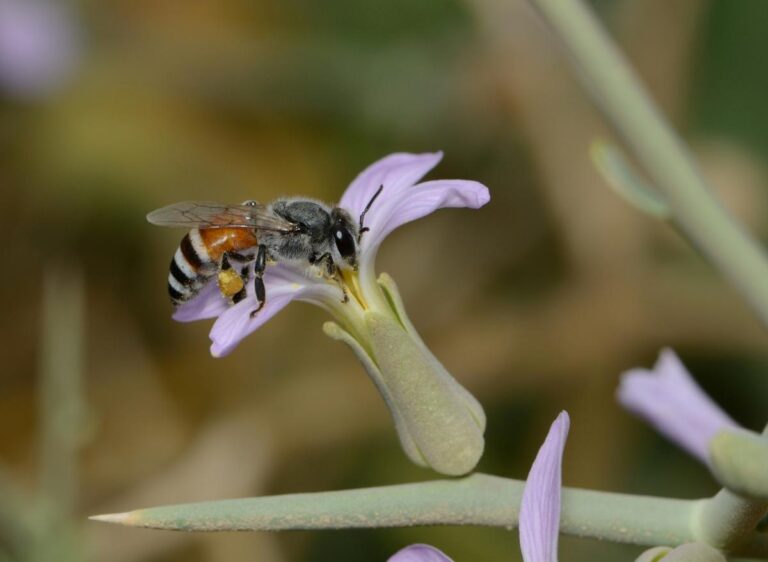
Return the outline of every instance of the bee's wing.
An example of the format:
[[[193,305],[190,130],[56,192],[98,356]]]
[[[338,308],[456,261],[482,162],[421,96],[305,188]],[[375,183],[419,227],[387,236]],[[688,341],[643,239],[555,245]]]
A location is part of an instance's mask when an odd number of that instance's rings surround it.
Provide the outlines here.
[[[250,205],[237,205],[198,201],[188,201],[176,203],[153,211],[147,215],[147,219],[150,223],[161,226],[193,228],[246,228],[284,232],[290,232],[296,230],[296,225],[274,214],[264,205],[257,203]]]

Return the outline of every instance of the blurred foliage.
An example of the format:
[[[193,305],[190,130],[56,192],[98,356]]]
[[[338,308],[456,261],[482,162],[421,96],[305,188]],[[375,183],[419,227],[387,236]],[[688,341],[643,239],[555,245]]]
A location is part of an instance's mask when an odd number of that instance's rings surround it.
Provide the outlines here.
[[[182,233],[155,229],[144,221],[145,212],[178,199],[269,200],[281,194],[302,194],[333,201],[361,168],[389,152],[445,150],[445,160],[431,176],[476,179],[492,188],[492,204],[479,211],[444,211],[397,231],[383,247],[378,265],[397,279],[412,318],[438,357],[485,404],[489,422],[482,471],[523,478],[555,413],[569,409],[573,423],[563,474],[567,485],[692,498],[716,491],[704,469],[615,405],[617,374],[631,366],[651,364],[660,346],[674,346],[706,389],[743,424],[758,429],[765,423],[766,337],[736,294],[671,231],[627,208],[592,171],[587,154],[591,140],[605,131],[540,24],[523,1],[288,1],[82,1],[66,4],[81,41],[77,64],[66,82],[28,98],[11,89],[0,91],[0,208],[4,209],[6,275],[0,277],[0,362],[0,455],[11,483],[0,494],[39,498],[38,452],[44,413],[38,408],[43,283],[62,260],[83,269],[87,288],[84,377],[90,429],[79,459],[79,497],[70,519],[83,559],[116,561],[383,560],[408,542],[431,542],[460,560],[520,560],[516,533],[498,529],[452,528],[203,536],[111,528],[86,521],[85,515],[173,502],[390,484],[435,477],[407,463],[379,398],[348,350],[321,335],[322,312],[294,304],[223,360],[208,356],[207,324],[172,323],[165,292],[166,267]],[[758,235],[768,232],[765,172],[768,159],[768,75],[763,71],[768,11],[762,0],[683,0],[672,9],[663,0],[604,0],[595,3],[664,109],[692,145],[727,206]],[[562,538],[564,560],[630,560],[640,549]],[[32,560],[11,548],[12,524],[0,518],[0,560]],[[49,547],[63,544],[51,533]]]
[[[730,137],[761,153],[762,158],[768,157],[768,113],[762,107],[768,94],[768,76],[763,72],[764,62],[762,55],[768,48],[768,38],[764,32],[768,19],[768,7],[758,0],[748,0],[744,2],[714,2],[705,17],[691,98],[691,114],[694,128],[704,134],[711,133]]]

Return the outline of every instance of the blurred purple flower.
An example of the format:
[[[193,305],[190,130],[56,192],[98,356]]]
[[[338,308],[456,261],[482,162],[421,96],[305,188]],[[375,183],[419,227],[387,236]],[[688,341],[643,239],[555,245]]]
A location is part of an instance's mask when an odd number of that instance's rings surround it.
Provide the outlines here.
[[[555,420],[531,467],[523,494],[519,517],[519,529],[522,554],[525,562],[557,562],[557,549],[559,530],[561,498],[561,475],[562,459],[570,424],[568,413],[563,410]]]
[[[354,217],[358,217],[377,190],[383,185],[382,192],[366,215],[366,227],[370,230],[362,236],[359,251],[359,267],[357,272],[346,272],[345,279],[349,300],[343,303],[344,295],[340,286],[317,271],[300,271],[282,264],[269,267],[264,276],[267,298],[266,304],[254,318],[249,313],[256,308],[256,298],[249,283],[247,298],[230,308],[213,283],[196,298],[178,308],[173,318],[180,321],[191,321],[218,316],[210,334],[212,340],[211,353],[218,357],[229,354],[242,339],[257,329],[294,299],[319,305],[342,320],[343,325],[353,330],[364,310],[391,310],[377,283],[374,264],[377,251],[386,236],[399,226],[446,207],[480,208],[490,200],[488,189],[477,182],[464,180],[439,180],[416,183],[442,159],[442,152],[422,154],[397,153],[386,157],[366,168],[351,184],[341,198],[340,205]]]
[[[50,0],[0,0],[0,88],[20,97],[36,97],[47,93],[59,86],[71,75],[79,55],[79,47],[75,22],[63,3]]]
[[[619,401],[625,408],[642,417],[664,435],[701,461],[708,464],[709,460],[709,443],[716,434],[725,429],[740,429],[739,425],[735,422],[713,402],[695,382],[675,353],[669,349],[663,349],[653,369],[633,369],[622,375],[617,395]]]
[[[388,559],[388,562],[454,562],[439,550],[429,545],[421,544],[414,544],[402,549]]]

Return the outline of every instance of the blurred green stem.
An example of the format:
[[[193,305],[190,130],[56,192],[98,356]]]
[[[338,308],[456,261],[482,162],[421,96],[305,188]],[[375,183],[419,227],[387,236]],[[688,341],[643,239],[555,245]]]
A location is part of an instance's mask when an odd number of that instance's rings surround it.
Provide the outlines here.
[[[671,219],[696,247],[730,279],[757,313],[764,325],[768,327],[768,262],[761,248],[730,217],[714,197],[686,148],[664,119],[622,55],[589,9],[580,0],[531,0],[572,55],[589,92],[650,176],[668,208]],[[719,548],[730,548],[751,534],[766,510],[766,503],[744,499],[727,490],[723,490],[713,498],[702,502],[691,522],[700,538]]]
[[[34,523],[32,515],[35,504],[35,499],[24,493],[22,488],[5,466],[0,465],[0,543],[7,547],[13,552],[22,552],[32,540],[30,531]]]
[[[39,540],[28,557],[32,560],[77,560],[76,531],[72,526],[78,493],[78,452],[83,441],[85,421],[83,397],[85,310],[85,291],[82,273],[70,265],[54,263],[48,267],[44,281],[42,305],[40,384],[39,388],[41,428],[40,445],[40,507]]]
[[[76,456],[82,437],[82,374],[83,370],[84,296],[83,283],[80,273],[64,267],[52,266],[45,278],[43,299],[40,395],[40,413],[42,424],[40,463],[41,477],[41,491],[48,500],[56,504],[63,514],[71,514],[74,510],[77,482]]]
[[[589,9],[580,0],[531,0],[564,44],[574,60],[588,91],[644,168],[670,210],[672,221],[690,240],[737,288],[757,313],[764,325],[768,327],[768,263],[762,249],[731,218],[714,197],[685,146],[666,122],[621,54]]]

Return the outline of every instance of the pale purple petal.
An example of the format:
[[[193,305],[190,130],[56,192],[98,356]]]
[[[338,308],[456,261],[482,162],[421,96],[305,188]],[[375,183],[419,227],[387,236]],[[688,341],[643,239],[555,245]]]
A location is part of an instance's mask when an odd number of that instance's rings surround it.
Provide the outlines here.
[[[366,216],[366,222],[376,214],[376,208],[387,198],[396,198],[402,190],[412,186],[438,164],[442,157],[442,152],[421,154],[399,153],[392,154],[379,160],[368,167],[356,177],[342,196],[339,205],[351,213],[354,219],[357,219],[377,190],[383,185],[384,189]]]
[[[703,462],[708,463],[708,443],[721,429],[737,429],[741,427],[735,422],[712,401],[695,382],[673,350],[663,349],[653,370],[635,369],[623,373],[617,395],[620,402],[625,408],[642,417],[669,439]]]
[[[173,319],[182,322],[188,322],[217,317],[230,308],[229,301],[222,296],[215,278],[212,278],[204,288],[192,299],[178,306],[173,315]],[[297,284],[304,285],[311,281],[298,273],[293,273],[287,267],[278,266],[269,268],[264,277],[264,282],[267,295],[271,295],[274,291],[281,292],[281,286],[286,284],[291,285]],[[252,282],[247,284],[246,288],[249,295],[254,291]],[[253,264],[250,264],[250,275],[253,275]]]
[[[188,322],[217,317],[228,308],[228,302],[222,295],[214,278],[194,298],[178,306],[173,314],[173,319],[182,322]]]
[[[399,226],[428,215],[440,208],[461,207],[476,209],[486,204],[490,199],[488,188],[477,182],[466,180],[436,180],[421,183],[402,191],[395,197],[384,197],[384,191],[376,204],[380,204],[375,213],[369,212],[366,222],[371,231],[363,236],[361,252],[373,255],[383,239]],[[369,256],[364,257],[368,260],[373,258]]]
[[[209,335],[212,341],[211,352],[214,357],[221,357],[227,355],[246,337],[264,324],[293,300],[304,300],[320,305],[327,299],[335,299],[340,302],[344,295],[339,288],[319,277],[309,277],[286,266],[278,265],[269,268],[264,276],[266,299],[264,306],[254,317],[250,313],[257,308],[258,302],[253,293],[253,283],[246,284],[248,296],[239,303],[220,314]]]
[[[264,275],[264,281],[268,291],[271,285],[287,285],[293,290],[298,290],[295,296],[296,299],[321,305],[329,301],[341,302],[344,297],[342,290],[336,283],[330,281],[324,277],[319,269],[308,268],[304,269],[295,269],[290,266],[279,264],[270,267]],[[249,295],[251,287],[249,287]]]
[[[21,95],[36,95],[44,93],[57,86],[70,75],[78,57],[77,33],[75,23],[63,4],[59,1],[49,0],[0,0],[0,87]]]
[[[390,562],[454,562],[439,550],[429,545],[423,544],[414,544],[399,551],[387,560]]]
[[[265,323],[295,298],[295,292],[272,290],[264,306],[253,318],[250,313],[257,308],[257,299],[252,296],[246,298],[220,315],[209,334],[212,341],[211,354],[215,357],[223,357],[232,352],[242,339],[246,337]]]
[[[523,493],[519,517],[519,529],[522,554],[525,562],[557,562],[557,549],[559,530],[561,495],[561,469],[563,452],[568,434],[570,422],[567,412],[563,411],[552,424],[551,428],[532,465]]]

